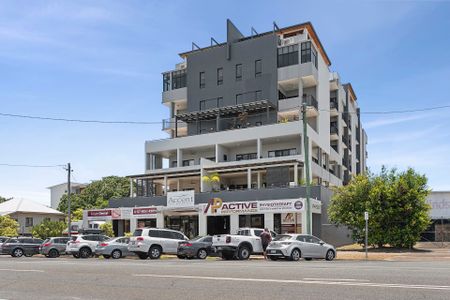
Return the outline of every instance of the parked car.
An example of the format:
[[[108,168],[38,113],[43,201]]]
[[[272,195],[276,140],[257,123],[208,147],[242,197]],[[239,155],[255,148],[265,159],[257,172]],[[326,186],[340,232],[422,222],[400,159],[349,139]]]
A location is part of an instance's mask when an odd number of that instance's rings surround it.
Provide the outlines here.
[[[49,258],[54,258],[58,257],[63,254],[65,254],[66,248],[66,244],[69,242],[70,238],[68,237],[52,237],[47,239],[40,245],[39,249],[39,253]]]
[[[135,254],[128,250],[128,244],[131,238],[127,237],[117,237],[98,243],[95,249],[95,255],[102,256],[107,259],[112,258],[117,259]]]
[[[1,255],[3,254],[1,248],[2,250],[2,244],[9,238],[7,237],[0,236],[0,255]]]
[[[191,258],[206,259],[206,257],[212,255],[216,255],[216,254],[212,246],[212,236],[200,236],[191,240],[179,242],[178,247],[177,254],[178,258],[182,259],[187,258]]]
[[[30,257],[35,254],[39,254],[39,246],[42,244],[43,240],[41,239],[29,237],[17,237],[13,238],[8,238],[2,245],[2,253],[10,255],[13,257],[20,257],[25,256]]]
[[[187,241],[188,239],[184,234],[178,231],[168,229],[146,228],[135,229],[134,236],[130,238],[129,251],[134,253],[141,259],[146,259],[150,256],[150,259],[159,259],[162,253],[173,254],[177,254],[178,243],[182,241]]]
[[[324,242],[315,236],[300,234],[282,234],[284,235],[279,235],[267,246],[266,253],[270,259],[275,260],[282,258],[287,258],[294,261],[298,261],[301,257],[306,260],[310,260],[314,258],[325,259],[331,261],[336,257],[336,252],[335,247]]]
[[[262,254],[263,252],[261,240],[260,236],[264,229],[258,228],[242,228],[238,230],[237,234],[233,235],[228,234],[224,235],[213,235],[213,246],[217,252],[221,253],[222,258],[228,260],[235,258],[242,260],[247,260],[253,254]],[[276,236],[275,232],[271,231],[272,238]]]
[[[72,236],[70,241],[66,244],[66,253],[71,254],[76,258],[89,258],[95,253],[95,249],[98,243],[108,240],[109,238],[108,236],[95,234],[88,235],[82,235]]]

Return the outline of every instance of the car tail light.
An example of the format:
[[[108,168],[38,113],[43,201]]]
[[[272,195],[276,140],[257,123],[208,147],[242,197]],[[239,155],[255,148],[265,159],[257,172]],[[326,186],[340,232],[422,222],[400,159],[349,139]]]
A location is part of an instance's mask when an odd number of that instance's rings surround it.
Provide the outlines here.
[[[52,245],[52,243],[48,242],[50,243],[46,243],[41,246],[45,247],[48,247]]]
[[[183,243],[182,246],[188,247],[192,247],[192,244],[190,243]]]
[[[226,236],[226,243],[231,243],[231,236]]]
[[[144,238],[142,237],[137,237],[137,239],[135,240],[140,241],[144,241]]]
[[[108,243],[100,243],[100,247],[104,247],[108,246]]]

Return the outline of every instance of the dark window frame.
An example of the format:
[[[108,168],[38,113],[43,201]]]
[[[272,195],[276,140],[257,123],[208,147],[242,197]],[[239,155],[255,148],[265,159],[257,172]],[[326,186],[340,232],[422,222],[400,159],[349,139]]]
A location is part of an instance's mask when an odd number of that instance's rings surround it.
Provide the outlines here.
[[[285,47],[278,48],[277,53],[278,53],[277,58],[277,67],[279,68],[298,64],[299,62],[298,48],[298,44],[294,44],[294,45],[285,46]]]
[[[242,81],[242,64],[236,64],[235,69],[235,77],[236,81]]]
[[[291,148],[287,149],[283,149],[275,150],[268,151],[268,156],[269,158],[276,157],[282,157],[287,156],[298,155],[297,149],[295,148]]]
[[[260,59],[256,60],[255,61],[255,77],[261,77],[262,73],[262,60]]]
[[[257,159],[257,153],[246,153],[242,154],[236,154],[236,161],[247,160]]]
[[[199,88],[202,89],[206,87],[206,76],[204,71],[203,71],[199,73]]]
[[[221,67],[222,68],[217,68],[217,85],[223,85],[223,68]]]

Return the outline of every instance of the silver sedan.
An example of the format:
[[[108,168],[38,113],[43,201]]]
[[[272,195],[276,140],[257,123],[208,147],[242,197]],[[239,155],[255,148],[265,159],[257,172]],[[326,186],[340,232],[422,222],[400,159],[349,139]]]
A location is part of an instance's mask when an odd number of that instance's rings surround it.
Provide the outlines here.
[[[281,235],[277,235],[274,239],[268,246],[266,252],[267,256],[272,260],[276,260],[280,258],[287,258],[294,261],[298,261],[301,257],[306,260],[310,260],[314,258],[320,259],[333,260],[336,256],[336,251],[334,246],[326,243],[314,236],[301,234],[283,234]]]
[[[102,256],[107,259],[112,258],[117,259],[135,254],[128,251],[128,244],[130,239],[127,237],[115,237],[117,238],[112,238],[103,242],[98,243],[95,250],[95,254],[98,256]]]

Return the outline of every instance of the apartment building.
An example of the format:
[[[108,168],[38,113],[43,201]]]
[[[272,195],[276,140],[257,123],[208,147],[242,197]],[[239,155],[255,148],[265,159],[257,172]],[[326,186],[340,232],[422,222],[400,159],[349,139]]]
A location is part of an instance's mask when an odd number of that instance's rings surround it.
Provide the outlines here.
[[[227,41],[218,44],[213,38],[209,47],[199,48],[194,43],[191,51],[180,53],[181,62],[175,65],[175,69],[163,73],[162,102],[168,109],[169,118],[163,120],[162,130],[168,133],[169,139],[145,141],[145,173],[129,176],[133,187],[129,198],[110,201],[111,208],[142,206],[157,206],[161,208],[152,221],[144,221],[145,225],[193,230],[195,234],[210,234],[228,232],[244,226],[268,227],[279,232],[306,232],[304,205],[300,211],[288,208],[268,210],[258,209],[271,201],[272,207],[281,207],[281,201],[304,200],[305,159],[309,159],[315,207],[312,212],[312,232],[321,236],[325,207],[331,195],[329,187],[346,184],[352,176],[366,171],[367,135],[362,127],[356,94],[350,83],[342,83],[338,73],[330,71],[331,62],[311,22],[280,28],[274,23],[273,30],[263,33],[253,32],[246,37],[227,19]],[[255,210],[237,209],[231,212],[211,215],[206,209],[215,203],[212,199],[219,199],[221,204],[257,202]],[[302,114],[301,109],[302,103],[306,103],[307,129],[309,156],[305,158]],[[167,207],[173,197],[189,198],[190,207]],[[123,226],[132,228],[138,225],[136,220]]]

